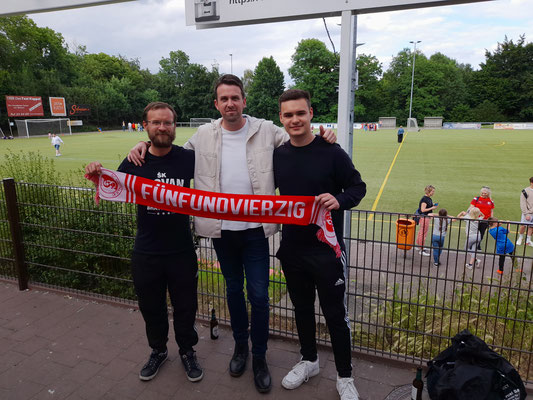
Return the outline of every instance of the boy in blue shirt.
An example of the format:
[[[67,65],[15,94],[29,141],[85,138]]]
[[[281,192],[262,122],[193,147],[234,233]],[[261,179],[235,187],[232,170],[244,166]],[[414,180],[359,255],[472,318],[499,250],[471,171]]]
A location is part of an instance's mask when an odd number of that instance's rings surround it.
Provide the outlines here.
[[[496,252],[499,256],[499,268],[497,271],[498,274],[503,274],[503,269],[506,255],[510,255],[514,267],[516,263],[514,255],[514,245],[508,237],[509,231],[509,224],[507,224],[507,228],[502,227],[495,217],[488,218],[489,226],[489,232],[491,236],[495,239],[496,243]]]

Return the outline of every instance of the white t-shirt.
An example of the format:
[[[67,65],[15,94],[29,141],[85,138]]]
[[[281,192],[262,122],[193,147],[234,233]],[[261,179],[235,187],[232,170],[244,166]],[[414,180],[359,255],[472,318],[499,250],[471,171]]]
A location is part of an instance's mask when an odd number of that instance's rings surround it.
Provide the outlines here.
[[[245,194],[253,194],[252,184],[250,179],[247,159],[246,154],[246,144],[249,127],[249,123],[247,119],[245,125],[240,129],[236,131],[228,131],[222,127],[222,143],[221,160],[220,185],[222,193]],[[254,223],[242,221],[234,221],[222,220],[222,230],[238,231],[260,227],[261,223]]]

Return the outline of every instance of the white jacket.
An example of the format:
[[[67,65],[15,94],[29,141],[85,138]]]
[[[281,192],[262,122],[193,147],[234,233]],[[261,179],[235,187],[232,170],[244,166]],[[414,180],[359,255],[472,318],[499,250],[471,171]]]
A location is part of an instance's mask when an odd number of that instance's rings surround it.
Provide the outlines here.
[[[253,194],[260,195],[275,195],[273,162],[273,151],[289,139],[288,134],[281,128],[273,124],[273,122],[244,115],[249,120],[249,127],[246,144],[246,153],[249,176],[252,184]],[[221,128],[222,118],[213,122],[200,126],[197,131],[183,147],[195,150],[194,188],[214,192],[220,192],[220,177],[222,137],[222,132]],[[221,220],[195,217],[195,229],[197,235],[212,238],[221,238]],[[279,231],[278,225],[262,223],[266,238]]]

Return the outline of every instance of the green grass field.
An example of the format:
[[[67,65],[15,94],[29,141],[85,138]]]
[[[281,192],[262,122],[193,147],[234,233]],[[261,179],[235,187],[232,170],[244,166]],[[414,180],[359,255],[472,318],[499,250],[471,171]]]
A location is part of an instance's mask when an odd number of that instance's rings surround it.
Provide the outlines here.
[[[402,148],[394,159],[399,146],[395,130],[384,130],[374,133],[357,131],[354,136],[354,162],[368,186],[367,196],[358,208],[369,210],[375,205],[377,211],[405,212],[414,213],[425,186],[431,184],[437,188],[433,199],[453,215],[467,208],[469,203],[483,185],[491,186],[493,199],[496,205],[495,216],[506,219],[520,220],[519,199],[521,189],[529,184],[528,180],[533,174],[533,158],[530,153],[533,140],[533,131],[483,130],[425,130],[407,133]],[[99,160],[106,168],[115,169],[135,143],[146,138],[146,133],[126,133],[116,131],[112,132],[68,135],[62,137],[64,143],[61,148],[63,156],[56,158],[48,137],[26,138],[0,141],[0,175],[6,177],[2,168],[5,154],[34,151],[53,160],[56,171],[62,176],[82,176],[82,167],[89,162]],[[176,143],[182,144],[195,132],[194,128],[178,128]],[[379,191],[390,168],[388,179],[377,202]]]

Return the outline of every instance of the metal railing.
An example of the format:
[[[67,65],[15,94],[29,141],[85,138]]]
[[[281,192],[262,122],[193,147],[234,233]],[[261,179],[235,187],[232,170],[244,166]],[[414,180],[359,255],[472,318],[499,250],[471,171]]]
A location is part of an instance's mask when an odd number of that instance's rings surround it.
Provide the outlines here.
[[[471,270],[464,265],[470,258],[465,249],[465,227],[467,220],[457,219],[448,227],[439,261],[442,265],[434,266],[434,257],[420,254],[421,247],[415,244],[416,227],[407,214],[352,210],[351,214],[351,237],[345,239],[349,256],[347,275],[347,305],[352,328],[352,348],[361,352],[414,363],[428,361],[450,345],[449,339],[462,330],[469,329],[512,363],[528,385],[533,384],[533,310],[532,273],[533,247],[517,245],[513,257],[505,257],[503,274],[498,274],[499,260],[494,240],[488,230],[473,258],[480,260]],[[0,277],[18,280],[21,290],[32,283],[106,299],[112,299],[134,304],[135,296],[131,279],[129,262],[136,229],[135,207],[131,205],[111,202],[94,205],[94,190],[24,183],[5,179],[0,194]],[[210,240],[198,237],[199,284],[199,318],[208,319],[212,307],[216,308],[220,321],[229,323],[225,297],[225,284]],[[280,235],[270,238],[270,262],[271,334],[297,337],[295,321],[281,266],[274,255],[279,245]],[[324,344],[330,344],[324,317],[317,303],[317,339]],[[434,221],[432,217],[424,246],[431,253],[439,248],[430,246]],[[519,224],[510,223],[508,238],[515,244]]]

